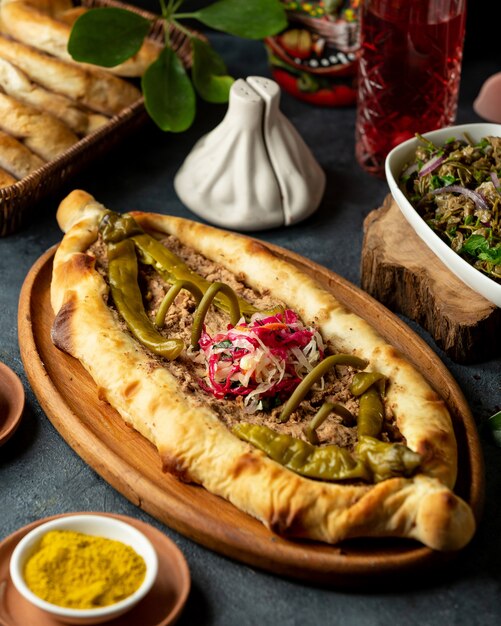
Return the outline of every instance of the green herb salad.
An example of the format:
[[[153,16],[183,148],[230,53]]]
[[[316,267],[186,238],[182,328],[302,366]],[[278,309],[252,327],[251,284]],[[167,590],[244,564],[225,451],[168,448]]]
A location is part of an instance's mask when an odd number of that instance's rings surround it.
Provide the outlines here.
[[[501,284],[501,154],[501,137],[486,137],[476,144],[472,140],[464,133],[461,138],[450,137],[442,147],[417,134],[419,141],[412,163],[406,164],[400,176],[399,183],[401,189],[409,201],[432,229],[456,252],[469,263]]]

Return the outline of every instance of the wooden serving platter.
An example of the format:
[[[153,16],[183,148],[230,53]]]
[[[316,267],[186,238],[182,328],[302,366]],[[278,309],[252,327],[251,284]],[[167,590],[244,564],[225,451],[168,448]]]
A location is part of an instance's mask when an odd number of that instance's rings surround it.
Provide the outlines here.
[[[99,399],[97,387],[77,360],[55,348],[50,337],[53,315],[49,295],[54,246],[36,262],[26,278],[20,297],[18,323],[21,354],[28,378],[41,405],[51,422],[71,447],[100,475],[133,503],[170,527],[193,540],[228,557],[277,574],[325,585],[359,587],[387,582],[389,577],[399,582],[419,571],[448,562],[452,555],[433,551],[413,541],[388,539],[353,540],[334,546],[314,542],[294,541],[281,538],[268,530],[262,524],[201,487],[183,483],[162,471],[160,458],[153,446],[138,433],[126,425],[115,410]],[[435,389],[444,397],[452,414],[459,450],[460,468],[456,490],[471,506],[478,521],[482,510],[484,489],[483,460],[474,420],[463,395],[451,375],[433,351],[398,318],[365,293],[332,272],[289,251],[266,244],[274,252],[311,274],[347,306],[370,322],[421,371]]]

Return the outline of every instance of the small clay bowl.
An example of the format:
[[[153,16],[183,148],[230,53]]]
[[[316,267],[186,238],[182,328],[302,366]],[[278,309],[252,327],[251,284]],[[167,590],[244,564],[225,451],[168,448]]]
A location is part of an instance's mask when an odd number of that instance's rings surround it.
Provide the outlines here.
[[[133,608],[151,589],[157,576],[158,568],[157,554],[151,542],[142,532],[125,522],[108,516],[92,515],[71,515],[55,519],[40,525],[24,536],[13,551],[10,562],[10,575],[13,583],[19,593],[29,602],[59,621],[71,624],[97,624],[116,618]],[[26,561],[36,549],[43,535],[51,530],[69,530],[119,541],[132,547],[146,562],[146,573],[144,581],[134,593],[117,603],[105,607],[90,609],[76,609],[59,606],[43,600],[30,590],[24,580],[23,572]]]
[[[25,398],[24,389],[20,379],[9,367],[0,362],[0,445],[4,444],[14,433],[21,419],[24,408]]]

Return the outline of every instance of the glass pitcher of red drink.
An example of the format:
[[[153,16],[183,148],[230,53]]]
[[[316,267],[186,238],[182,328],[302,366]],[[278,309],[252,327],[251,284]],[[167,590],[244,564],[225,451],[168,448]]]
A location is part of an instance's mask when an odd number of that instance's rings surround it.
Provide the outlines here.
[[[361,42],[358,77],[356,135],[356,157],[362,168],[376,175],[383,176],[385,157],[393,147],[414,135],[453,124],[456,116],[466,15],[466,0],[361,0]]]

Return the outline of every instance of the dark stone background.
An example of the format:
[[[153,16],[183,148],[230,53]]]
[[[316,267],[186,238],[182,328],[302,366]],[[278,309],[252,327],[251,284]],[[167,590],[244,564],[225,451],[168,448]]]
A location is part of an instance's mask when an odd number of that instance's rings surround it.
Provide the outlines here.
[[[487,417],[501,408],[501,360],[466,366],[454,365],[434,344],[430,337],[413,323],[409,324],[439,354],[462,388],[477,421],[485,456],[487,485],[485,515],[474,540],[447,571],[416,576],[411,583],[396,591],[372,593],[321,589],[280,578],[227,559],[196,544],[157,522],[117,493],[73,452],[48,421],[30,388],[19,355],[16,323],[17,303],[23,280],[36,259],[62,236],[53,217],[59,201],[73,188],[86,189],[107,206],[118,211],[136,209],[193,217],[177,198],[172,183],[175,173],[197,139],[214,127],[224,115],[225,107],[201,105],[194,127],[182,135],[163,134],[151,123],[35,209],[26,227],[18,233],[0,240],[0,359],[19,373],[28,395],[25,415],[17,433],[0,451],[0,539],[34,520],[59,513],[79,510],[106,511],[129,515],[151,523],[172,538],[185,553],[194,583],[185,611],[179,625],[295,625],[338,624],[360,626],[398,624],[403,626],[444,624],[497,626],[501,621],[500,587],[501,579],[500,503],[501,479],[501,451],[492,444],[483,427]],[[317,213],[305,222],[294,227],[259,233],[260,238],[291,249],[333,270],[358,285],[363,218],[381,203],[388,191],[386,183],[362,172],[354,160],[354,109],[316,109],[283,94],[282,109],[310,145],[329,178],[325,197]],[[471,7],[458,116],[458,122],[480,121],[471,107],[484,79],[501,69],[491,3],[470,2]],[[213,45],[222,53],[233,76],[269,75],[262,45],[212,34]],[[144,6],[156,7],[154,0],[143,0]]]

